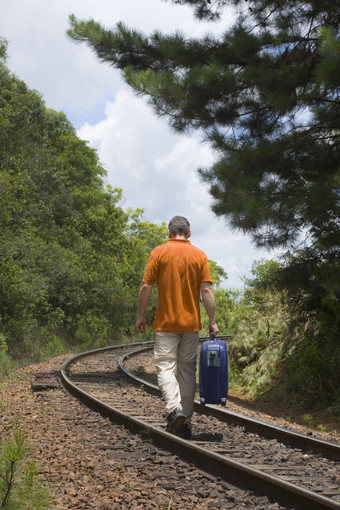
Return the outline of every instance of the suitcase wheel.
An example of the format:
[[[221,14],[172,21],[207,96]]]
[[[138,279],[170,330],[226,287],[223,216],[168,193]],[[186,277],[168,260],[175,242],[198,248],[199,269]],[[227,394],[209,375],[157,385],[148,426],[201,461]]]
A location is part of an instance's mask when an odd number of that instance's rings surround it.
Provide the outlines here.
[[[201,405],[205,405],[206,401],[207,400],[203,397],[200,398],[200,403]]]
[[[222,398],[221,400],[221,404],[222,406],[226,406],[226,398]]]

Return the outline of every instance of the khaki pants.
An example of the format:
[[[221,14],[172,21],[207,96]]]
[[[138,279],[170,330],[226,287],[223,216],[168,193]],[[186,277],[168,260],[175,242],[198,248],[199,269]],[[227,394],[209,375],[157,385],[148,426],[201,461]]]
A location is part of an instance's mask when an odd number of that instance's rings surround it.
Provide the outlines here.
[[[195,389],[196,387],[196,367],[198,340],[198,332],[168,333],[170,332],[155,332],[154,361],[157,371],[158,383],[165,402],[165,409],[164,414],[167,415],[177,408],[182,410],[187,422],[190,424],[190,420],[193,414]]]

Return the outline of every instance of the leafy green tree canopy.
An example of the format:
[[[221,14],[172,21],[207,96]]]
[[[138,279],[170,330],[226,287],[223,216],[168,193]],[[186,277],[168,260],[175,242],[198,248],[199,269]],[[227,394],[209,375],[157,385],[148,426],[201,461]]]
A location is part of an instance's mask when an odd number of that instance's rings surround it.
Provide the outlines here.
[[[302,240],[319,257],[331,259],[338,254],[340,243],[339,214],[340,174],[340,130],[340,46],[339,37],[340,1],[263,0],[242,2],[238,0],[174,0],[173,3],[192,6],[197,17],[214,20],[233,6],[237,13],[237,20],[221,36],[207,35],[199,39],[187,37],[177,32],[167,35],[157,32],[147,36],[120,23],[111,31],[93,20],[82,21],[71,15],[69,35],[73,40],[87,43],[101,60],[123,71],[126,80],[136,92],[147,97],[157,114],[166,118],[176,132],[194,128],[203,130],[205,137],[217,151],[218,159],[211,168],[199,170],[215,200],[213,208],[216,214],[227,216],[231,226],[250,234],[258,246],[295,248]]]
[[[35,360],[58,354],[71,347],[83,348],[114,343],[133,335],[138,292],[149,250],[166,239],[166,228],[143,220],[143,209],[124,211],[119,205],[123,191],[104,185],[103,178],[105,172],[99,161],[97,152],[76,136],[75,130],[64,114],[47,109],[39,93],[28,88],[26,84],[10,73],[6,66],[6,43],[0,39],[0,331],[0,375],[7,372],[11,359]]]

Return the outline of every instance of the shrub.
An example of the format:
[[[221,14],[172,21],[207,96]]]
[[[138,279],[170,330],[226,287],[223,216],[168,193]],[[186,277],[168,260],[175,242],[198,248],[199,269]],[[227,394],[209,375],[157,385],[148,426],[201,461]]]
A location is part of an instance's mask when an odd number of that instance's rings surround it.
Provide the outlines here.
[[[34,462],[26,458],[26,448],[24,434],[19,430],[15,430],[13,439],[2,442],[0,462],[0,508],[8,510],[31,510],[33,507],[35,510],[52,509],[52,500],[47,490],[41,486],[37,477],[38,473]]]

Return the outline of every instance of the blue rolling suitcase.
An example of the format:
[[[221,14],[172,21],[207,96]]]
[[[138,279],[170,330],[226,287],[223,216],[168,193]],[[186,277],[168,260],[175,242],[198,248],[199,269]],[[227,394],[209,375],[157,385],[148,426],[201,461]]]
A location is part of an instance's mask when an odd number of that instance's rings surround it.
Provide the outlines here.
[[[213,333],[211,339],[202,343],[200,357],[199,383],[200,397],[200,402],[202,405],[207,404],[217,404],[226,405],[226,403],[228,392],[228,359],[227,346],[225,342],[217,339],[216,340]]]

